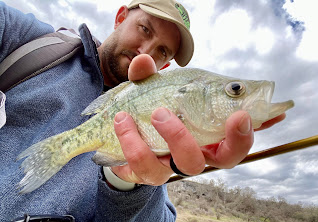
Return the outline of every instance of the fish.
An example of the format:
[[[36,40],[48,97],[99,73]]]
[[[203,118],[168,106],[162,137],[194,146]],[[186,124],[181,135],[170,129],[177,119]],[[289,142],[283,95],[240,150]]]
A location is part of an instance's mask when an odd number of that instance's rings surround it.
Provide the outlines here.
[[[127,163],[124,156],[118,139],[115,133],[113,123],[116,113],[124,111],[130,114],[134,120],[141,137],[153,152],[158,156],[168,155],[170,152],[167,144],[151,124],[151,114],[156,108],[165,107],[177,115],[196,140],[199,146],[219,143],[225,136],[225,121],[233,113],[239,110],[246,110],[251,116],[253,128],[258,128],[265,122],[283,113],[294,106],[294,102],[290,100],[279,103],[271,103],[275,85],[274,81],[258,80],[246,80],[225,76],[197,68],[178,68],[170,71],[160,71],[143,80],[137,81],[126,81],[109,90],[97,98],[83,111],[81,115],[93,115],[87,121],[74,128],[43,140],[31,146],[18,155],[17,160],[24,159],[21,165],[25,175],[19,183],[20,193],[29,193],[38,188],[54,175],[73,158],[83,153],[97,151],[92,159],[97,164],[103,166],[119,166]]]

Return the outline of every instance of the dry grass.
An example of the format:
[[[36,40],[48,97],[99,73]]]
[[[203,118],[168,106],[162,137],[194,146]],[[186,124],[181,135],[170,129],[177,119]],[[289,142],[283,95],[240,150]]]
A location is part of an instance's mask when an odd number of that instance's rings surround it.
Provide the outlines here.
[[[189,210],[187,209],[183,209],[177,208],[177,218],[176,222],[243,222],[244,220],[238,218],[226,216],[222,215],[220,219],[218,220],[216,216],[209,215],[203,214],[195,214]]]

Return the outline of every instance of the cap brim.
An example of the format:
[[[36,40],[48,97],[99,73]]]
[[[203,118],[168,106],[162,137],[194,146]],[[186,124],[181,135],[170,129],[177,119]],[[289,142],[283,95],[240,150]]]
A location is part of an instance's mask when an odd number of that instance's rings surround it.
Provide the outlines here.
[[[186,66],[190,61],[193,55],[194,49],[194,42],[191,34],[189,30],[181,23],[166,13],[159,10],[146,5],[140,4],[139,3],[139,7],[144,11],[154,16],[171,22],[177,25],[178,28],[181,35],[181,41],[180,46],[174,58],[177,64],[182,67]]]

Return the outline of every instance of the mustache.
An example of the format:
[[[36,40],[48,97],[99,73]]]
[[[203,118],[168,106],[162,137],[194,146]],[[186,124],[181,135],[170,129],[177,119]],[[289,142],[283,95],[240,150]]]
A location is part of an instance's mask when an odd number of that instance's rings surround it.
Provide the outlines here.
[[[129,50],[123,50],[121,54],[126,56],[129,57],[130,61],[131,60],[138,55],[137,53]]]

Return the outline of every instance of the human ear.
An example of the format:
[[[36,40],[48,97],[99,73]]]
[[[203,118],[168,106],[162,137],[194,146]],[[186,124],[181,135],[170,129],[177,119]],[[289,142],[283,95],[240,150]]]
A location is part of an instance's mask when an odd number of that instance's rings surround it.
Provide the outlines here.
[[[128,6],[121,6],[117,13],[115,20],[115,22],[114,29],[115,29],[125,20],[128,15],[129,11],[127,7]]]

